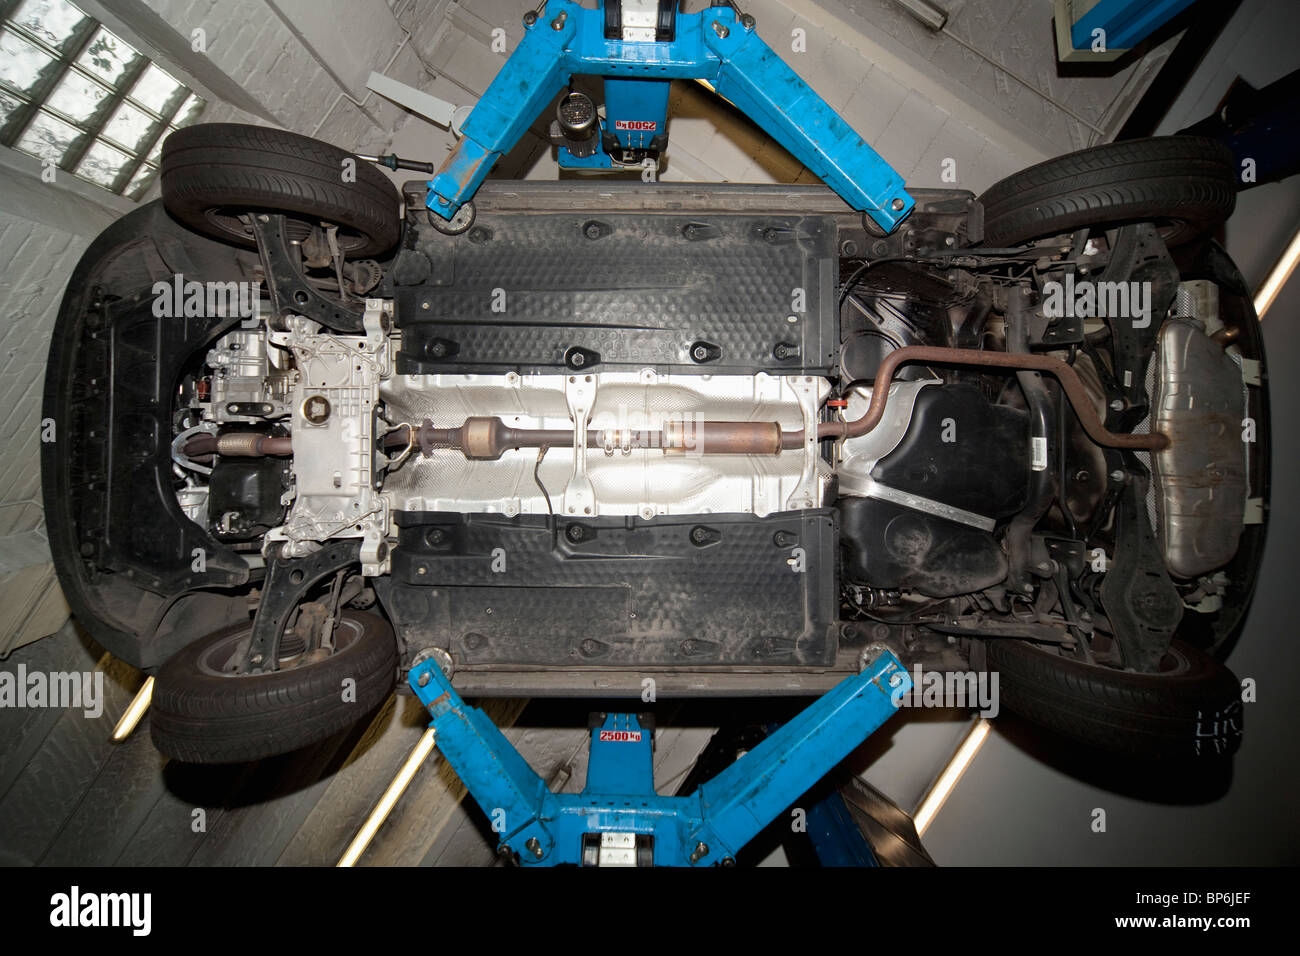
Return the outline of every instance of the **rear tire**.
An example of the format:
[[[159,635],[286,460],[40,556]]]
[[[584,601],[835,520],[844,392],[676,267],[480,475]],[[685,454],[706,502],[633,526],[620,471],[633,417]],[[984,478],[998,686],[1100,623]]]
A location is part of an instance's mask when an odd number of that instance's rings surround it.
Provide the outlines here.
[[[262,674],[237,676],[222,672],[238,643],[249,634],[252,624],[245,623],[215,632],[186,646],[163,665],[157,677],[151,710],[151,732],[156,748],[168,757],[191,763],[232,763],[250,761],[285,753],[319,741],[353,723],[384,700],[395,684],[398,660],[395,641],[390,626],[378,616],[348,610],[340,615],[335,653],[322,661]],[[344,680],[355,680],[355,703],[344,699]]]
[[[1161,674],[1141,674],[1104,667],[1057,655],[1054,650],[1012,639],[992,639],[987,642],[988,669],[999,674],[999,702],[1024,717],[1073,739],[1107,751],[1154,760],[1226,758],[1239,748],[1242,726],[1242,707],[1239,682],[1221,662],[1190,646],[1174,640],[1167,659],[1175,668]]]
[[[1167,246],[1183,242],[1229,217],[1235,206],[1237,179],[1234,157],[1228,147],[1218,140],[1188,136],[1170,136],[1110,143],[1061,156],[1036,165],[998,181],[977,200],[983,215],[983,244],[994,247],[1011,246],[1084,228],[1150,221],[1159,224]]]
[[[371,164],[334,145],[281,130],[246,125],[216,123],[186,127],[166,137],[161,157],[161,191],[165,206],[174,217],[200,233],[249,247],[256,245],[251,233],[237,217],[249,211],[280,213],[314,224],[321,221],[339,226],[339,242],[347,257],[356,259],[379,255],[396,245],[401,232],[400,197],[389,179]],[[346,160],[355,164],[355,182],[344,182]]]

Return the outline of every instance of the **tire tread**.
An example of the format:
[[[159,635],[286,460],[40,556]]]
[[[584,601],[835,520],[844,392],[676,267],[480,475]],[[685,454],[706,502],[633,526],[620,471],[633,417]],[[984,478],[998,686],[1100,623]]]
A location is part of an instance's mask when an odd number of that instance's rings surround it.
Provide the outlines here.
[[[991,187],[978,200],[984,211],[984,243],[993,246],[1006,246],[1095,225],[1170,219],[1180,224],[1166,241],[1181,241],[1232,214],[1237,188],[1232,154],[1222,142],[1202,137],[1172,136],[1110,143],[1054,158],[1007,177]]]
[[[366,242],[351,252],[354,257],[375,255],[392,248],[401,236],[400,197],[389,179],[370,164],[356,159],[356,182],[343,182],[341,161],[354,155],[333,145],[280,130],[236,124],[215,123],[187,127],[169,136],[164,144],[161,163],[161,186],[164,203],[172,214],[195,230],[230,241],[233,237],[214,228],[206,217],[206,210],[220,206],[243,207],[312,215],[354,229],[367,237]]]
[[[266,680],[216,677],[198,671],[195,659],[205,646],[235,629],[224,629],[182,649],[164,664],[157,678],[151,708],[151,731],[156,747],[167,756],[189,763],[226,763],[250,761],[298,749],[346,727],[382,701],[393,687],[397,666],[396,645],[388,624],[375,616],[348,611],[345,616],[361,622],[364,630],[352,652],[294,671],[282,671]],[[341,703],[340,682],[345,676],[356,679],[356,703]]]
[[[1237,751],[1241,736],[1240,689],[1234,676],[1221,663],[1183,644],[1176,647],[1193,663],[1190,676],[1164,677],[1117,671],[1065,659],[1021,641],[995,638],[988,643],[988,667],[999,674],[1000,701],[1021,716],[1066,736],[1101,749],[1149,759],[1175,759],[1181,757],[1223,757]]]

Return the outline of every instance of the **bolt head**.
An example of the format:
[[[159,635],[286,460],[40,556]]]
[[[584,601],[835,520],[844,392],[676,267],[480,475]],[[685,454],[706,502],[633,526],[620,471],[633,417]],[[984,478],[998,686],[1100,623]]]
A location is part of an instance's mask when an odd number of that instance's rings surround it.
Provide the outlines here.
[[[728,37],[730,31],[724,24],[717,20],[713,21],[713,28],[716,35],[720,38],[724,39]]]
[[[430,682],[431,678],[429,673],[425,672],[420,675],[417,682],[420,687],[426,687]]]
[[[1110,472],[1109,476],[1111,480],[1117,483],[1125,481],[1125,472],[1121,470],[1117,469]]]
[[[891,207],[893,211],[900,212],[905,208],[906,202],[901,198],[895,198],[891,203]]]

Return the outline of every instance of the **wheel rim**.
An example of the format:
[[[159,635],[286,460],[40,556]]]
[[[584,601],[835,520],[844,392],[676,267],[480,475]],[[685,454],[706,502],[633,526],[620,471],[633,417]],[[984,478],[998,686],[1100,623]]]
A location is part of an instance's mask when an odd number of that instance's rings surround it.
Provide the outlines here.
[[[1180,647],[1172,644],[1166,651],[1161,660],[1159,670],[1152,672],[1140,672],[1128,670],[1122,667],[1115,667],[1108,664],[1083,660],[1059,647],[1050,649],[1042,648],[1050,653],[1054,652],[1059,657],[1090,668],[1118,673],[1138,674],[1148,677],[1171,678],[1184,676],[1194,670],[1192,661]]]
[[[226,635],[203,650],[197,658],[196,665],[200,671],[211,676],[235,679],[267,676],[279,672],[275,671],[264,674],[242,674],[232,670],[236,665],[236,657],[243,642],[247,640],[252,629],[250,624]],[[364,628],[361,623],[345,616],[338,621],[334,633],[335,648],[333,656],[343,653],[361,640]],[[306,648],[288,655],[281,654],[279,670],[291,670],[298,666],[309,667],[312,663],[300,663],[307,653]]]
[[[348,226],[283,213],[292,243],[299,244],[308,236],[313,228],[319,225],[337,225],[339,248],[345,257],[370,244],[370,237]],[[214,231],[245,244],[253,244],[255,240],[252,230],[243,220],[247,216],[260,212],[264,214],[269,211],[218,206],[205,209],[203,215]]]

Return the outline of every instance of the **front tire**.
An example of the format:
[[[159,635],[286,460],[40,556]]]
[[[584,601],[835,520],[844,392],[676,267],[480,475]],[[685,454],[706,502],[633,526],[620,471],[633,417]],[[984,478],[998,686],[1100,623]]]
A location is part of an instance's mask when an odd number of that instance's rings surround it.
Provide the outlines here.
[[[228,671],[238,647],[251,631],[251,624],[235,625],[193,642],[165,662],[157,677],[151,710],[151,731],[156,748],[166,756],[185,762],[210,764],[246,762],[285,753],[318,742],[353,723],[384,700],[395,684],[398,660],[395,641],[390,626],[378,616],[347,610],[340,615],[334,654],[318,662],[287,666],[271,673],[236,675]]]
[[[182,223],[205,235],[250,247],[256,245],[252,233],[239,217],[253,211],[280,213],[312,225],[325,221],[338,226],[340,248],[352,260],[384,254],[396,245],[401,231],[400,197],[390,180],[373,165],[336,146],[282,130],[245,125],[215,123],[186,127],[166,137],[161,158],[161,192],[166,209]],[[345,181],[345,171],[355,170],[355,181]]]

